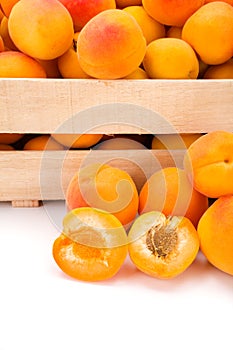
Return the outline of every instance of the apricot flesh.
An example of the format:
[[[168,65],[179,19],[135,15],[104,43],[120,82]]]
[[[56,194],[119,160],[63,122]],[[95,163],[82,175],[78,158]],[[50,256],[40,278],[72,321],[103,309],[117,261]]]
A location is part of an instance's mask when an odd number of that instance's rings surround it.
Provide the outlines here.
[[[93,208],[87,208],[83,207],[72,211],[66,214],[63,221],[63,231],[59,237],[54,241],[53,248],[53,256],[56,263],[64,273],[74,278],[85,281],[98,281],[108,279],[112,277],[118,272],[124,261],[128,252],[126,231],[116,217],[111,214],[104,211]]]
[[[184,157],[184,169],[187,174],[189,179],[197,191],[211,198],[217,198],[223,195],[233,194],[233,156],[232,158],[233,150],[233,135],[231,132],[223,131],[213,131],[198,138],[188,149]]]
[[[132,225],[128,235],[129,243],[129,252],[131,260],[139,270],[153,277],[164,279],[172,278],[184,272],[191,264],[194,261],[199,250],[199,241],[196,229],[195,229],[190,220],[184,217],[172,216],[174,217],[166,217],[163,213],[156,211],[152,211],[139,216]]]

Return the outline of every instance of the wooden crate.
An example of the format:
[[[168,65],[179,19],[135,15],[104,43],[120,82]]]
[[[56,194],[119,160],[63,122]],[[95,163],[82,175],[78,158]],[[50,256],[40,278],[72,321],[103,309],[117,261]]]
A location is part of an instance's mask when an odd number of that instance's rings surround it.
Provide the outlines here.
[[[189,133],[204,133],[216,130],[224,130],[233,131],[233,80],[119,80],[113,81],[89,79],[85,80],[53,79],[0,79],[0,133],[98,133],[109,134],[134,133],[138,134]],[[158,167],[174,165],[182,166],[183,151],[129,150],[125,151],[75,150],[68,151],[0,151],[0,201],[11,201],[14,206],[37,206],[41,200],[53,200],[64,199],[64,194],[68,183],[75,171],[86,162],[102,162],[107,161],[128,171],[134,179],[139,190],[147,177]]]

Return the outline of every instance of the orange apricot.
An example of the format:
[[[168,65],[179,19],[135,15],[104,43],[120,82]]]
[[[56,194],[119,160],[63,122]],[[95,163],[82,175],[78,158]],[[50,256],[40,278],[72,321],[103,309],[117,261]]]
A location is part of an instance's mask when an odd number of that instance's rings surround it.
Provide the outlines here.
[[[13,7],[19,0],[1,0],[0,3],[0,7],[2,10],[2,11],[6,17],[9,17],[11,11]]]
[[[131,224],[137,214],[138,208],[138,194],[136,186],[130,175],[125,171],[112,166],[100,164],[90,164],[82,168],[75,174],[73,176],[69,183],[66,193],[66,201],[68,209],[71,210],[75,208],[86,206],[93,207],[108,211],[117,217],[124,226]]]
[[[165,37],[165,26],[155,20],[150,16],[147,13],[143,7],[144,6],[128,6],[123,9],[123,11],[125,11],[134,17],[137,22],[141,28],[147,43],[148,44],[152,41],[160,38]]]
[[[152,211],[141,215],[135,220],[128,234],[129,245],[128,246],[130,258],[137,268],[150,276],[162,279],[170,279],[175,277],[182,273],[192,264],[196,257],[199,250],[199,240],[197,232],[190,220],[184,217],[173,216],[166,217],[163,213],[156,211]]]
[[[86,281],[99,281],[111,278],[119,271],[128,253],[127,240],[126,232],[118,219],[113,215],[107,212],[97,209],[84,207],[73,210],[66,215],[63,220],[63,231],[59,237],[54,241],[52,251],[55,262],[64,273],[76,279]]]
[[[139,194],[139,214],[151,211],[161,211],[167,216],[171,215],[174,216],[186,216],[193,224],[196,227],[200,218],[208,207],[208,198],[193,188],[184,170],[176,167],[168,167],[157,171],[150,176],[143,186]]]
[[[52,138],[51,139],[50,135],[41,135],[39,136],[33,137],[33,138],[26,142],[23,148],[25,150],[63,150],[64,148],[61,144],[57,142]]]
[[[103,135],[101,134],[52,134],[52,138],[53,138],[58,142],[68,148],[88,148],[93,146],[98,143],[101,139]]]
[[[233,180],[232,182],[233,174],[233,160],[232,156],[233,152],[233,134],[230,132],[218,130],[218,131],[209,132],[198,139],[188,148],[184,157],[184,169],[194,188],[199,192],[211,198],[216,198],[222,196],[222,195],[233,194]]]
[[[231,58],[231,59],[219,65],[209,66],[205,72],[203,78],[206,79],[233,79],[233,58]]]
[[[200,248],[202,252],[210,263],[217,268],[222,271],[231,275],[233,275],[233,225],[232,217],[233,207],[233,195],[227,195],[219,198],[210,206],[200,219],[197,230],[200,240]]]
[[[101,142],[94,147],[94,149],[99,150],[118,150],[137,149],[146,149],[146,148],[142,143],[132,139],[124,137],[115,137]]]
[[[0,133],[0,143],[3,144],[12,144],[20,140],[24,135],[25,134],[15,133]]]
[[[8,48],[8,50],[18,51],[17,47],[16,47],[11,38],[9,34],[8,25],[8,18],[5,16],[4,16],[1,22],[0,27],[0,33],[4,43],[4,46]]]
[[[183,26],[187,19],[204,4],[204,0],[181,0],[183,1],[177,0],[142,0],[143,5],[148,14],[159,22],[166,25],[173,26],[179,26],[177,27]]]
[[[14,150],[14,147],[10,145],[6,144],[1,144],[0,142],[0,150],[9,151]]]
[[[76,32],[74,35],[73,44],[71,48],[70,48],[62,55],[57,59],[58,64],[58,68],[63,78],[65,78],[76,79],[74,78],[81,79],[90,78],[90,76],[84,72],[80,65],[79,60],[79,58],[77,54],[77,41],[79,33],[80,32]]]
[[[230,59],[233,55],[233,43],[232,39],[233,35],[233,7],[225,2],[216,1],[204,5],[193,14],[186,22],[183,27],[182,34],[182,39],[189,43],[197,53],[203,62],[212,65],[221,64]]]
[[[0,77],[5,78],[46,78],[46,73],[43,67],[34,59],[23,53],[16,51],[5,51],[0,53]]]
[[[2,38],[0,34],[0,52],[4,51],[5,49],[4,43]]]
[[[67,9],[57,0],[21,0],[15,4],[10,13],[8,24],[9,32],[12,40],[19,50],[32,57],[45,60],[53,59],[63,54],[72,44],[73,36],[74,32],[72,19]]]
[[[115,79],[122,78],[136,70],[140,65],[146,52],[146,41],[140,27],[133,17],[125,11],[117,9],[113,10],[107,10],[100,13],[90,20],[81,31],[78,37],[77,46],[77,51],[81,68],[89,75],[95,78],[102,79]]]
[[[121,9],[126,7],[129,6],[138,6],[142,5],[142,0],[116,0],[116,2],[117,8],[121,8]]]
[[[162,38],[152,41],[147,47],[146,52],[143,61],[143,66],[149,77],[153,79],[196,79],[198,75],[199,71],[199,67],[198,60],[194,51],[191,46],[184,41],[180,39],[172,38]]]
[[[99,13],[109,9],[114,9],[116,8],[116,4],[115,0],[93,0],[89,1],[83,0],[75,0],[77,1],[69,0],[59,0],[67,9],[69,12],[72,18],[74,25],[76,31],[81,30],[82,27],[88,23],[90,19],[97,15]]]
[[[189,147],[193,142],[201,136],[201,134],[197,133],[182,133],[180,134],[167,134],[155,135],[152,140],[151,147],[153,149],[166,149],[170,150],[179,149],[185,149]]]
[[[221,1],[229,4],[233,6],[233,0],[219,0],[217,1]],[[205,3],[208,3],[216,1],[217,0],[205,0]]]

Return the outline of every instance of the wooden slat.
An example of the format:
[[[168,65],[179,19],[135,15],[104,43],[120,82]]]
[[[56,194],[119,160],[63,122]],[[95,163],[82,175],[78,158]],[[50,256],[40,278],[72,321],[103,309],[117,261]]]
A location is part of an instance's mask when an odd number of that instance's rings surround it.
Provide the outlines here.
[[[0,132],[45,133],[136,133],[152,133],[197,132],[201,133],[219,129],[233,131],[233,80],[123,80],[112,81],[91,79],[82,80],[74,79],[0,79]]]
[[[11,201],[14,203],[21,203],[17,201],[24,201],[57,200],[64,199],[66,189],[70,180],[73,175],[79,168],[95,162],[104,163],[104,162],[127,171],[133,178],[139,191],[147,178],[154,172],[163,167],[176,165],[182,167],[184,151],[176,151],[170,152],[166,151],[146,150],[109,151],[103,150],[97,150],[93,151],[49,151],[45,152],[37,151],[0,151],[0,201]]]

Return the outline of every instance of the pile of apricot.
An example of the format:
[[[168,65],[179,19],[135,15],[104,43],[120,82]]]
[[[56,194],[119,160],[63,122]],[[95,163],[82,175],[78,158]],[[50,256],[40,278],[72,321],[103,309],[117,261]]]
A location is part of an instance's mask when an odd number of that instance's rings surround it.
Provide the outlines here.
[[[67,274],[78,279],[89,281],[102,280],[113,276],[119,271],[128,253],[133,264],[141,271],[153,277],[165,279],[172,278],[184,272],[194,261],[200,249],[211,264],[218,269],[233,276],[233,225],[232,221],[233,201],[233,189],[232,185],[233,167],[233,134],[225,131],[215,131],[198,137],[186,150],[184,158],[184,168],[170,167],[155,172],[146,180],[139,192],[127,171],[105,164],[92,164],[82,168],[73,176],[67,189],[66,198],[68,212],[64,219],[63,232],[55,241],[53,247],[53,256],[59,267]]]
[[[89,78],[104,79],[194,79],[200,78],[209,79],[233,78],[233,5],[232,0],[215,1],[211,0],[173,0],[169,1],[159,0],[101,0],[87,1],[79,0],[75,1],[65,0],[0,0],[0,77],[17,78],[70,78],[85,79]]]

